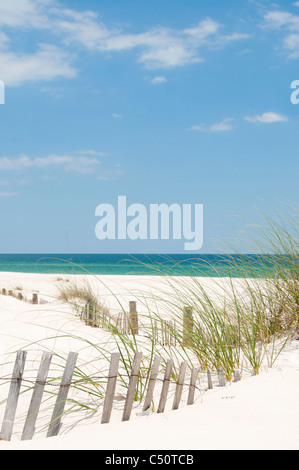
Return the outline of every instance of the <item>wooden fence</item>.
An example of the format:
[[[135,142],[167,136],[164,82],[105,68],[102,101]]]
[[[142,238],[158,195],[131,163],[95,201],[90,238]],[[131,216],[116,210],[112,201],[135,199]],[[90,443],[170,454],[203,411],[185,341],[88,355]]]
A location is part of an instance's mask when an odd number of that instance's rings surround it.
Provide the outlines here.
[[[150,327],[143,324],[138,314],[136,301],[129,301],[129,312],[121,311],[114,316],[110,315],[108,310],[100,312],[91,304],[87,304],[81,309],[80,318],[86,325],[96,328],[109,328],[111,332],[115,328],[120,334],[127,335],[136,335],[144,333],[148,335],[149,330],[153,336],[154,344],[170,345],[177,346],[178,340],[178,326],[176,321],[171,319],[166,320],[162,319],[157,320],[153,319]],[[184,310],[189,314],[184,313],[182,326],[183,336],[182,344],[186,346],[192,335],[193,324],[192,317],[192,309],[187,307]]]
[[[143,328],[144,332],[146,329],[140,320],[137,309],[137,305],[136,301],[130,301],[128,313],[124,311],[118,312],[115,317],[110,314],[109,309],[103,309],[99,312],[98,308],[91,303],[86,303],[84,307],[77,306],[77,310],[80,314],[80,319],[88,326],[95,328],[108,328],[113,331],[113,326],[120,334],[129,335],[138,335]],[[161,320],[153,320],[152,328],[154,343],[159,343],[163,345],[171,345],[176,346],[178,341],[177,330],[177,322],[174,320]],[[182,339],[182,346],[188,346],[192,340],[193,328],[193,312],[192,307],[186,306],[183,312],[183,321],[181,326],[183,334]],[[15,292],[2,287],[1,294],[11,296],[24,301],[34,304],[45,303],[46,301],[39,298],[37,293],[32,293],[32,297],[29,301],[21,292]]]
[[[188,389],[187,405],[193,405],[195,400],[195,392],[200,389],[197,384],[199,371],[198,367],[192,368],[189,383],[185,383],[187,367],[186,361],[181,363],[176,381],[171,381],[174,364],[173,358],[167,360],[163,376],[158,379],[159,369],[161,361],[161,357],[155,357],[152,364],[142,405],[142,414],[149,414],[152,407],[155,387],[158,380],[162,380],[162,386],[158,401],[157,413],[163,413],[168,399],[170,383],[174,384],[174,391],[172,409],[177,410],[181,403],[183,387]],[[0,435],[1,440],[9,441],[12,436],[19,398],[24,374],[27,352],[21,350],[17,352],[7,400]],[[42,356],[36,379],[32,391],[32,396],[23,428],[21,439],[26,440],[32,439],[34,435],[38,416],[53,354],[45,351]],[[70,387],[76,383],[72,379],[78,357],[78,353],[70,352],[68,356],[52,413],[48,426],[47,437],[57,436],[62,426],[62,421]],[[109,423],[114,404],[117,380],[120,375],[119,371],[120,353],[112,353],[107,379],[101,423],[105,424]],[[136,352],[128,378],[127,389],[122,416],[122,421],[130,420],[138,379],[140,375],[140,369],[142,358],[142,352]],[[207,380],[206,390],[214,387],[210,370],[205,372]],[[218,370],[218,386],[226,386],[223,370]],[[241,380],[239,373],[235,370],[235,381]]]
[[[205,375],[206,383],[206,390],[214,388],[211,370],[203,371],[198,367],[192,367],[188,383],[185,383],[187,367],[187,362],[181,362],[176,381],[171,380],[174,370],[174,362],[171,358],[167,360],[163,377],[159,377],[161,357],[155,357],[148,373],[147,391],[144,395],[144,401],[141,405],[143,415],[151,412],[155,387],[158,380],[162,382],[160,394],[158,400],[157,413],[164,413],[169,393],[170,383],[174,386],[172,410],[178,409],[182,400],[183,388],[188,388],[187,405],[193,405],[195,398],[195,392],[199,389],[197,385],[199,372]],[[142,323],[138,317],[136,302],[129,302],[129,313],[121,312],[112,319],[108,312],[97,312],[93,305],[87,303],[80,313],[80,318],[87,325],[93,327],[102,327],[114,325],[120,334],[140,334],[143,327]],[[10,382],[0,436],[0,440],[9,441],[12,436],[22,383],[26,381],[23,377],[27,354],[26,350],[17,351],[12,377],[8,379],[0,378]],[[42,356],[36,379],[32,384],[32,395],[22,432],[21,439],[28,440],[33,438],[36,428],[36,424],[40,410],[49,372],[53,354],[45,351]],[[70,387],[76,383],[73,377],[77,362],[78,354],[70,351],[65,365],[62,378],[56,398],[51,417],[47,426],[47,437],[57,436],[61,428],[69,393]],[[118,378],[122,377],[122,383],[124,378],[119,371],[120,353],[112,353],[108,376],[100,378],[106,380],[106,386],[101,423],[105,424],[109,423],[113,408]],[[142,352],[136,352],[130,374],[126,374],[127,381],[126,386],[127,390],[122,413],[122,422],[130,419],[135,397],[138,380],[141,376],[140,372],[142,357]],[[163,320],[158,322],[154,320],[151,330],[154,337],[154,342],[166,345],[177,345],[176,321],[170,320]],[[183,316],[182,333],[182,344],[188,348],[192,340],[193,328],[193,315],[191,307],[185,307]],[[223,372],[220,368],[216,373],[218,386],[222,387],[227,384]],[[240,380],[240,372],[234,371],[234,381]],[[32,303],[38,303],[37,295],[33,295]]]

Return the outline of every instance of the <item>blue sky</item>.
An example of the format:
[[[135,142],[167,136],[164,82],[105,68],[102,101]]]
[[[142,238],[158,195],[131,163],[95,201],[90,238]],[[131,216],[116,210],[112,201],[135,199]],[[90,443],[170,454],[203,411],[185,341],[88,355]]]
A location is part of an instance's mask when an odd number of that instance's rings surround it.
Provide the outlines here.
[[[220,246],[233,243],[238,250],[249,251],[249,246],[242,246],[240,235],[248,222],[257,220],[255,210],[259,208],[270,214],[285,202],[296,205],[298,201],[298,140],[299,106],[291,103],[291,82],[299,79],[299,2],[196,0],[107,1],[95,0],[0,0],[0,79],[5,85],[5,105],[0,105],[0,200],[1,210],[0,253],[95,253],[105,251],[143,252],[152,249],[150,242],[130,243],[100,242],[95,235],[95,209],[101,202],[116,205],[118,195],[127,195],[128,204],[204,204],[204,242],[201,253],[220,252]],[[181,244],[156,244],[153,249],[171,252],[182,250]]]

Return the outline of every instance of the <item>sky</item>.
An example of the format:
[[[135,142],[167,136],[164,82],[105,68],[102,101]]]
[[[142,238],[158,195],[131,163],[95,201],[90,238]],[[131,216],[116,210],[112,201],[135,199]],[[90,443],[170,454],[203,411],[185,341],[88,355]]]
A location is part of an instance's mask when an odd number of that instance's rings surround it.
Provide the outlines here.
[[[249,242],[244,241],[244,232],[251,223],[258,222],[257,211],[273,214],[298,203],[298,140],[299,106],[291,102],[291,83],[299,79],[299,2],[256,0],[158,0],[108,0],[0,0],[0,79],[5,90],[5,104],[0,104],[0,202],[1,210],[0,253],[41,253],[164,252],[184,252],[184,240],[118,240],[98,240],[95,230],[97,222],[96,209],[100,204],[111,204],[117,213],[119,196],[126,196],[128,205],[139,204],[149,210],[151,204],[203,205],[203,243],[199,253],[217,253],[232,246],[239,251],[250,252]]]

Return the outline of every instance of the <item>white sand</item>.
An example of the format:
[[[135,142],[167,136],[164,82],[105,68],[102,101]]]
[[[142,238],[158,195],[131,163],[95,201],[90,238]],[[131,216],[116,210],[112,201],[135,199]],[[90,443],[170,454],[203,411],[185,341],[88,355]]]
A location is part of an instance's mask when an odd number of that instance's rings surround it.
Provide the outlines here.
[[[227,449],[299,449],[299,341],[293,341],[288,345],[272,369],[264,368],[258,377],[243,377],[241,382],[229,384],[223,388],[218,387],[196,396],[196,404],[187,407],[183,399],[180,409],[176,411],[167,408],[164,414],[139,415],[139,410],[134,408],[130,422],[121,423],[121,409],[123,401],[115,405],[119,407],[108,425],[100,425],[100,413],[95,413],[88,420],[79,413],[77,421],[73,414],[71,422],[64,420],[61,434],[54,438],[46,438],[38,434],[30,441],[20,441],[20,424],[27,405],[20,402],[12,442],[0,442],[0,450],[83,449],[129,450],[134,449],[168,450]],[[108,339],[108,334],[99,329],[92,329],[82,323],[69,306],[57,300],[57,286],[61,284],[60,277],[71,279],[72,276],[0,273],[0,288],[16,290],[20,286],[23,294],[31,298],[33,292],[38,291],[39,298],[46,303],[34,305],[6,296],[0,296],[0,353],[3,361],[18,349],[28,349],[28,364],[35,364],[41,350],[49,349],[66,356],[69,351],[78,351],[80,360],[90,360],[94,354],[79,337],[104,344]],[[116,313],[119,308],[117,297],[125,305],[132,299],[132,289],[141,290],[147,289],[154,292],[161,283],[160,278],[133,276],[100,276],[98,281],[92,280],[99,296],[104,299],[106,305]],[[0,367],[0,377],[10,375],[11,364]],[[0,400],[4,399],[8,386],[0,384]],[[212,280],[201,279],[207,287],[212,286]],[[0,425],[2,422],[3,404],[0,408]]]

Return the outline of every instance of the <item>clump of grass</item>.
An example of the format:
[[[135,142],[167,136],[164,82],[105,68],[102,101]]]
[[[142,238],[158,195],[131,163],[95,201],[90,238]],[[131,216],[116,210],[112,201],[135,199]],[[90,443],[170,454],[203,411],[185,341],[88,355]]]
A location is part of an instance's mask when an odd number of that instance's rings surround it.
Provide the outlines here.
[[[87,304],[91,305],[99,310],[103,309],[103,305],[94,293],[90,285],[86,282],[80,285],[75,281],[61,284],[58,288],[58,299],[71,304],[76,308],[79,308]]]
[[[18,286],[15,286],[14,290],[21,291],[23,291],[23,287],[20,285],[16,285]]]

